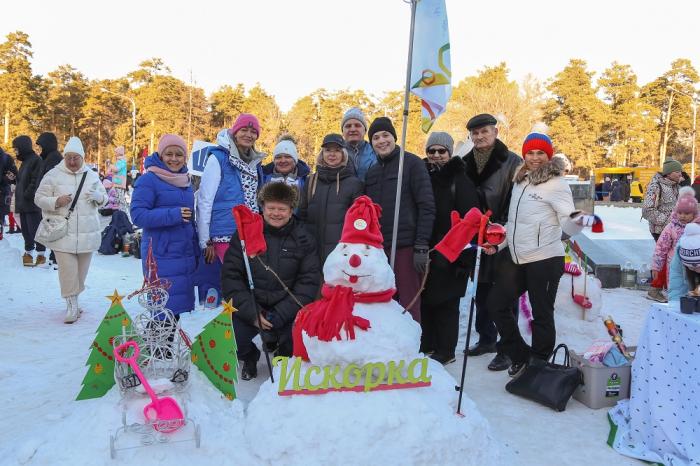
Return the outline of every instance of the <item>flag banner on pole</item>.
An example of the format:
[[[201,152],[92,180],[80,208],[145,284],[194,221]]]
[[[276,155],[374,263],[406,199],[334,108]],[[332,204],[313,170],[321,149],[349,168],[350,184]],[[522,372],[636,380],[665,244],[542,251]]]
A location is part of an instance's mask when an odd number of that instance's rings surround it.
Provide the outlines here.
[[[447,14],[444,0],[419,0],[416,7],[415,28],[415,33],[413,41],[413,58],[411,70],[411,92],[420,98],[422,114],[421,125],[423,132],[427,133],[430,129],[439,115],[443,113],[451,95],[451,76],[450,47]]]

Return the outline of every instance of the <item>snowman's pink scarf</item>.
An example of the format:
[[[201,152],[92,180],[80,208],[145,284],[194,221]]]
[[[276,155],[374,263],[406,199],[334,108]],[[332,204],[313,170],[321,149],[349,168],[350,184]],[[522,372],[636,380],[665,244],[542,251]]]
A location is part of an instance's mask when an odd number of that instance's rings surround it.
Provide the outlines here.
[[[389,302],[397,291],[393,289],[378,292],[364,293],[354,293],[352,288],[341,286],[331,286],[324,284],[322,288],[322,298],[302,308],[298,314],[293,326],[293,352],[294,356],[302,357],[305,361],[310,361],[303,341],[302,330],[306,332],[308,336],[317,338],[322,341],[342,340],[340,333],[344,328],[347,339],[355,339],[355,325],[362,330],[370,329],[370,321],[352,313],[355,303],[372,303]]]

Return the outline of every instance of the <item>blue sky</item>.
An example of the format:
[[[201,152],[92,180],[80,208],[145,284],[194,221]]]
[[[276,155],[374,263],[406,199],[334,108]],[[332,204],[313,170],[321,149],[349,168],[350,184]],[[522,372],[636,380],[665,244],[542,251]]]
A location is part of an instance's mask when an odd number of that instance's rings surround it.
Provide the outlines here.
[[[141,60],[156,56],[168,63],[174,75],[188,82],[191,69],[196,84],[211,92],[221,85],[243,82],[248,88],[257,82],[274,95],[283,110],[287,110],[295,100],[319,88],[335,89],[360,88],[374,94],[402,88],[404,81],[411,6],[401,0],[296,0],[197,1],[125,0],[110,2],[92,0],[36,1],[6,0],[0,8],[0,34],[16,30],[27,32],[34,47],[34,72],[43,74],[67,62],[91,78],[116,78],[135,68]],[[446,0],[450,26],[453,76],[457,81],[485,66],[506,61],[514,79],[520,80],[529,73],[544,81],[563,68],[571,57],[586,59],[591,70],[601,72],[614,60],[632,65],[643,84],[664,72],[676,57],[690,58],[700,69],[700,41],[694,31],[699,30],[700,2],[675,0],[657,1],[608,0],[568,1],[531,0],[527,1],[506,0],[494,1]]]

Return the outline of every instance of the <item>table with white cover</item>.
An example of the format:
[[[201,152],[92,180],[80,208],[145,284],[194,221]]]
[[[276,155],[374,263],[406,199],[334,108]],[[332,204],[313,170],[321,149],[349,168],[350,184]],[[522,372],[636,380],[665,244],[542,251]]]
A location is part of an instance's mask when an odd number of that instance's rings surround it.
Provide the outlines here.
[[[624,400],[609,411],[612,428],[609,443],[620,453],[648,461],[661,463],[667,466],[688,465],[700,465],[700,313],[681,314],[678,301],[667,304],[655,304],[650,307],[637,347],[636,355],[632,367],[632,382],[629,400]]]

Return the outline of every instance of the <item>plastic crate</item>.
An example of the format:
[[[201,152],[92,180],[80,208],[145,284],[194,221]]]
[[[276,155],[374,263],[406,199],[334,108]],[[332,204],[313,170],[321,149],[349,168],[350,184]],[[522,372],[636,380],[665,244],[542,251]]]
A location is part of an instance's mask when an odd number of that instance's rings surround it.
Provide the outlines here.
[[[631,360],[629,365],[618,367],[608,367],[601,364],[591,363],[575,352],[570,350],[571,365],[581,370],[583,374],[583,384],[579,386],[573,394],[573,398],[590,408],[595,409],[614,406],[620,400],[629,398],[631,379]],[[636,347],[627,347],[632,354],[636,351]]]

